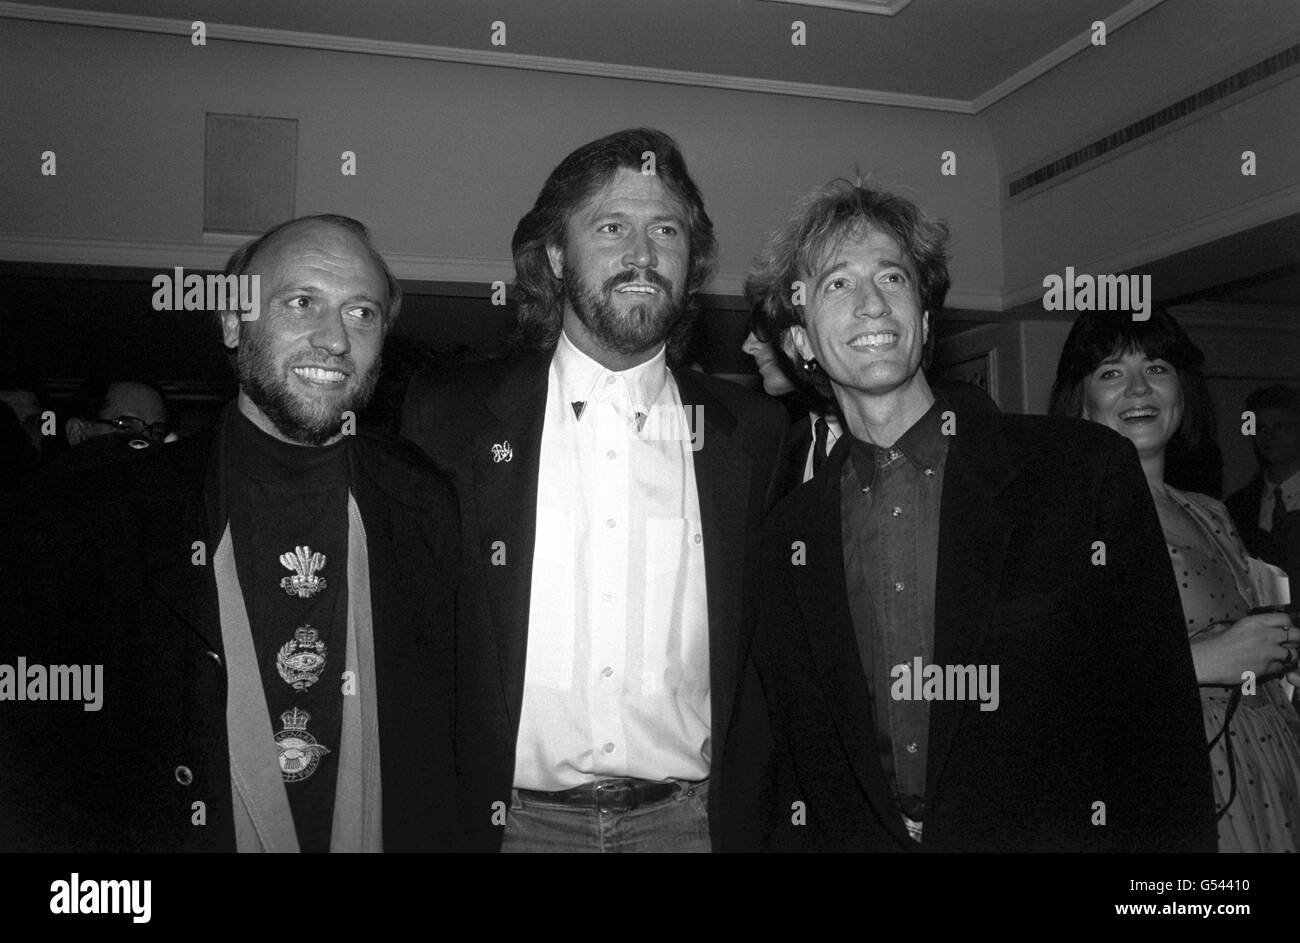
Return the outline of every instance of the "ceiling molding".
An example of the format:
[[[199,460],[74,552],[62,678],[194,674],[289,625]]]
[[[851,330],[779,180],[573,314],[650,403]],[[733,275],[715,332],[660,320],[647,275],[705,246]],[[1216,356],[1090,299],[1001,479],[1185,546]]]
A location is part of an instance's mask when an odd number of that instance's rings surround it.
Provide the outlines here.
[[[1075,55],[1091,48],[1091,29],[1085,29],[1073,38],[971,101],[972,113],[978,113],[1030,83]],[[1107,40],[1116,31],[1161,4],[1165,0],[1133,0],[1105,19]]]
[[[795,82],[605,63],[496,51],[430,45],[206,22],[207,41],[226,41],[454,63],[645,82],[880,105],[965,114],[973,113],[969,101]],[[5,18],[170,35],[191,36],[191,21],[51,7],[36,7],[21,3],[0,2],[0,18]]]
[[[1167,310],[1186,326],[1196,325],[1221,329],[1234,332],[1247,327],[1267,330],[1275,341],[1279,338],[1276,332],[1284,331],[1290,334],[1300,334],[1300,305],[1284,306],[1235,302],[1209,302],[1200,301],[1169,306]]]
[[[775,2],[819,8],[826,8],[861,13],[894,16],[910,4],[911,0],[766,0],[766,2]]]
[[[1166,230],[1158,236],[1144,238],[1101,256],[1079,261],[1064,261],[1049,272],[1062,272],[1067,264],[1080,273],[1122,273],[1203,245],[1300,212],[1300,183],[1268,192],[1254,199]],[[1004,310],[1042,299],[1043,287],[1040,279],[1003,292]]]
[[[122,267],[170,272],[177,266],[196,271],[221,271],[234,248],[249,238],[205,234],[203,243],[108,239],[93,237],[34,235],[0,232],[0,262]],[[484,297],[493,281],[512,282],[516,272],[511,258],[441,256],[385,251],[381,252],[396,276],[403,280],[485,286]],[[996,291],[950,291],[946,303],[959,308],[996,310],[1001,298]],[[738,298],[742,295],[746,272],[739,271],[717,273],[704,287],[704,293]]]
[[[440,46],[206,22],[208,40],[237,42],[423,60],[745,92],[973,115],[1014,92],[1091,45],[1088,29],[971,101],[769,79],[595,62],[497,51]],[[192,21],[35,5],[0,0],[0,18],[169,35],[190,35]],[[1165,0],[1133,0],[1105,20],[1109,35]],[[838,5],[841,0],[774,0],[818,6]],[[876,13],[855,0],[842,0],[847,8]],[[899,10],[909,0],[878,0]]]

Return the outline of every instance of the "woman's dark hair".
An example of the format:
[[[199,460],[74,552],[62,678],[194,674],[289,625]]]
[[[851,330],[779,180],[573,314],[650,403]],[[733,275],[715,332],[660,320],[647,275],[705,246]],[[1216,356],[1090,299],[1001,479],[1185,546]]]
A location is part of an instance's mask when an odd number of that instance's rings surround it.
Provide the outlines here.
[[[712,223],[704,208],[701,193],[688,173],[682,153],[672,137],[656,129],[639,128],[620,131],[587,144],[570,153],[550,174],[534,205],[518,223],[511,242],[516,274],[517,323],[511,340],[517,348],[546,351],[554,348],[562,329],[565,296],[563,281],[552,272],[547,248],[564,245],[568,220],[586,201],[609,183],[620,169],[627,168],[656,175],[669,193],[684,205],[687,216],[689,259],[684,295],[686,309],[667,340],[669,358],[676,360],[685,350],[696,312],[696,296],[711,276],[716,264],[717,249]]]
[[[1132,352],[1140,353],[1148,358],[1164,360],[1174,367],[1179,377],[1183,395],[1183,418],[1166,451],[1166,466],[1172,466],[1189,454],[1203,452],[1214,440],[1213,409],[1203,371],[1205,356],[1173,317],[1164,309],[1154,308],[1147,320],[1135,320],[1129,312],[1085,312],[1078,316],[1063,346],[1050,398],[1049,415],[1082,419],[1086,380],[1102,362]]]

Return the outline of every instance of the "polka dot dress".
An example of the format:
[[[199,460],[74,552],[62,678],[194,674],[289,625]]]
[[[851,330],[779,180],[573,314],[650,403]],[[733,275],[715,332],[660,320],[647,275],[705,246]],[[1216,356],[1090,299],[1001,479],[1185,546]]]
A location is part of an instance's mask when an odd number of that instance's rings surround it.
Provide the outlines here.
[[[1224,808],[1231,791],[1228,751],[1229,738],[1236,771],[1236,796],[1218,824],[1220,852],[1279,852],[1300,850],[1300,745],[1294,708],[1288,703],[1280,683],[1275,680],[1258,686],[1256,695],[1243,695],[1233,716],[1228,737],[1221,738],[1211,753],[1216,810]],[[1252,606],[1244,596],[1228,553],[1237,554],[1237,568],[1245,566],[1245,553],[1223,507],[1205,496],[1168,490],[1186,517],[1157,504],[1180,594],[1189,637],[1195,638],[1222,623],[1235,621],[1246,615]],[[1232,689],[1217,687],[1200,687],[1207,743],[1223,728]]]

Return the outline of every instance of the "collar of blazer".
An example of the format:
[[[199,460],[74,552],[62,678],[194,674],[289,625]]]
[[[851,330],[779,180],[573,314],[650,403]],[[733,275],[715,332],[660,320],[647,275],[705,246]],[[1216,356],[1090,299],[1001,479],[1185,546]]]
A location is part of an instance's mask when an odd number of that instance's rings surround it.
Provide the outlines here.
[[[146,549],[146,583],[155,596],[203,637],[211,652],[222,653],[211,558],[226,526],[221,502],[222,432],[228,414],[223,413],[216,429],[164,447],[141,477],[139,493],[144,500],[143,515],[172,515],[161,522],[176,541],[153,542]],[[349,449],[350,487],[365,520],[376,520],[374,509],[385,502],[410,508],[427,508],[431,485],[427,472],[433,466],[416,448],[364,430],[357,432],[367,447]],[[195,541],[204,541],[203,548],[194,546]]]
[[[967,383],[947,381],[932,381],[932,389],[944,408],[953,412],[949,459],[956,455],[979,487],[990,497],[1000,493],[1014,477],[1018,467],[1018,458],[1009,447],[1001,427],[1001,414],[995,403],[979,388]],[[817,478],[818,486],[816,494],[820,503],[832,487],[838,491],[841,470],[848,456],[850,435],[841,435],[830,453],[822,475]]]
[[[505,370],[499,383],[486,399],[487,406],[498,420],[507,420],[523,410],[543,408],[545,404],[552,352],[522,354]],[[737,421],[733,413],[716,398],[695,371],[678,367],[669,367],[670,372],[676,382],[683,407],[699,406],[704,408],[705,422],[727,435],[734,431]]]

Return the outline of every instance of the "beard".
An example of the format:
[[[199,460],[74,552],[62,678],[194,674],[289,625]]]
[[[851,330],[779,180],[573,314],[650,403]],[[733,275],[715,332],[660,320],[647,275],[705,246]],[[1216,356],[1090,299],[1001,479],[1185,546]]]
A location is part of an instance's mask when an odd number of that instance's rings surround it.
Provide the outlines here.
[[[652,269],[641,272],[629,270],[607,279],[598,289],[590,285],[570,265],[566,257],[562,267],[564,294],[578,319],[610,351],[623,355],[636,354],[663,343],[684,314],[684,300],[671,281]],[[619,286],[639,281],[644,282],[661,289],[662,293],[635,304],[620,313],[616,307],[612,295]]]
[[[259,335],[255,337],[245,336],[238,347],[237,366],[240,387],[286,439],[301,445],[323,446],[342,432],[344,411],[359,412],[371,398],[380,375],[381,358],[377,355],[373,365],[363,376],[357,377],[355,362],[349,357],[319,359],[307,354],[300,355],[281,365],[277,364],[267,336]],[[335,393],[325,393],[313,398],[290,389],[288,371],[298,365],[347,370],[354,385]]]

